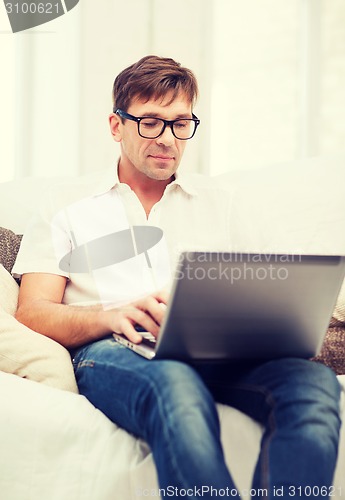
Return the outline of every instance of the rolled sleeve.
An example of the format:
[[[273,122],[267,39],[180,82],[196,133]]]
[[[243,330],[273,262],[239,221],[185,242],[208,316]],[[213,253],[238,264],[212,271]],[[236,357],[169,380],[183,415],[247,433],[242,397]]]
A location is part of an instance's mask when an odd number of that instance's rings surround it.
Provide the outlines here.
[[[70,248],[70,241],[67,232],[63,230],[60,219],[55,216],[56,208],[54,208],[53,200],[51,196],[45,200],[39,212],[31,220],[24,234],[18,254],[12,271],[13,277],[20,278],[23,274],[30,273],[46,273],[59,275],[67,278],[70,276],[58,266],[63,253],[67,253]]]

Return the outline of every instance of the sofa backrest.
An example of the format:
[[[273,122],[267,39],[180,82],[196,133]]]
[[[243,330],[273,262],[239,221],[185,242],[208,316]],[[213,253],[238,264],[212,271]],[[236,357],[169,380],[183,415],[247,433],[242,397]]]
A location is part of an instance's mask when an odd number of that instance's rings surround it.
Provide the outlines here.
[[[233,231],[237,250],[241,251],[294,253],[345,254],[345,154],[335,156],[319,157],[284,163],[258,169],[219,175],[215,180],[222,186],[232,187],[234,191]]]
[[[337,156],[313,158],[284,163],[254,170],[242,171],[233,171],[213,178],[214,182],[229,190],[234,199],[231,229],[238,251],[267,251],[323,253],[345,253],[345,154]],[[37,210],[45,193],[54,184],[69,181],[65,176],[57,178],[28,178],[0,184],[0,227],[8,228],[18,234],[23,233],[29,219]]]

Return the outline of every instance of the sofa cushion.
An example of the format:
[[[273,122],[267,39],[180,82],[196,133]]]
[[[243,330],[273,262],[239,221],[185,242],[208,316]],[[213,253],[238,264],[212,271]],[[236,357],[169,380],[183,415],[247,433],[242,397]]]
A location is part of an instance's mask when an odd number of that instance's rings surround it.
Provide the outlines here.
[[[335,309],[333,313],[333,318],[339,322],[344,324],[345,327],[345,280],[344,282],[339,295]]]
[[[16,234],[10,230],[0,227],[0,262],[8,272],[11,272],[13,266],[20,246],[22,236]]]
[[[17,305],[19,287],[4,266],[0,265],[0,370],[12,374],[64,390],[78,392],[69,352],[64,347],[45,336],[33,331],[17,321],[13,315],[16,309]]]
[[[329,327],[320,352],[313,360],[324,364],[334,370],[336,374],[341,375],[345,374],[345,326],[334,325]],[[335,323],[336,322],[332,322],[331,325]]]

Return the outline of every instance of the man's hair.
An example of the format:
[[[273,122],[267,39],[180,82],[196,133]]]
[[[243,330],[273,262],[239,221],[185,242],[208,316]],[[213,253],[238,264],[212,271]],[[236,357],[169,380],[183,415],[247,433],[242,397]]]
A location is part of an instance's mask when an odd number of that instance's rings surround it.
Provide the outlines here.
[[[192,71],[184,67],[179,63],[170,58],[164,58],[152,55],[144,57],[124,70],[116,77],[113,87],[113,99],[114,113],[117,108],[127,111],[132,101],[136,99],[147,101],[152,98],[157,99],[165,97],[167,93],[172,92],[171,99],[168,104],[172,102],[180,92],[184,93],[193,106],[198,96],[198,87],[196,78]]]

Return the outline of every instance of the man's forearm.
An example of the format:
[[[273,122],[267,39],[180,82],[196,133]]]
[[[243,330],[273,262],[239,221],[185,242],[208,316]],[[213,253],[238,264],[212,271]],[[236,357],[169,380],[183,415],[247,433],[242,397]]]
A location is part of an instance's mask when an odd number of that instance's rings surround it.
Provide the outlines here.
[[[110,325],[110,315],[117,315],[116,311],[104,311],[101,306],[96,306],[82,307],[53,303],[49,301],[40,300],[20,306],[16,314],[16,319],[28,327],[53,339],[67,348],[77,347],[88,342],[96,340],[105,336],[112,331]]]

